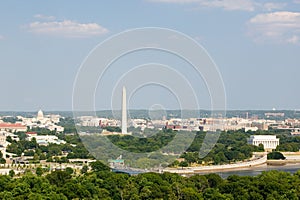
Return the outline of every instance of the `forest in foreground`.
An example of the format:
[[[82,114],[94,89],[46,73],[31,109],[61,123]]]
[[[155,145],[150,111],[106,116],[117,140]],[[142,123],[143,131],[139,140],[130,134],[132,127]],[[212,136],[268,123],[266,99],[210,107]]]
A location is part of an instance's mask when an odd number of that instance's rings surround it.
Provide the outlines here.
[[[147,173],[131,176],[127,174],[110,172],[110,169],[97,161],[90,172],[82,171],[80,175],[74,174],[72,170],[54,171],[46,175],[40,174],[34,174],[29,172],[19,178],[15,178],[7,175],[0,175],[0,199],[32,199],[36,200],[41,199],[111,199],[115,200],[122,199],[180,199],[184,200],[211,199],[251,199],[255,200],[266,199],[272,199],[276,200],[285,199],[289,200],[300,198],[300,171],[294,174],[278,171],[268,171],[254,177],[233,175],[224,180],[218,174],[196,175],[189,177],[183,177],[177,174],[165,173],[161,174],[155,173]]]

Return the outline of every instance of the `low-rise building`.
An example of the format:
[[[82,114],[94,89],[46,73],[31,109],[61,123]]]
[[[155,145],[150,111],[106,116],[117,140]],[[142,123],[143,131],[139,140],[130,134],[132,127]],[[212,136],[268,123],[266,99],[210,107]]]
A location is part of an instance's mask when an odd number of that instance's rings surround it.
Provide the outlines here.
[[[45,127],[47,128],[47,129],[51,131],[62,132],[64,131],[64,127],[56,125],[50,125]]]
[[[13,123],[15,124],[9,123],[0,123],[0,131],[18,132],[25,132],[27,131],[27,127],[26,126],[21,124],[22,123]]]
[[[245,128],[245,132],[252,131],[254,132],[258,130],[258,127],[245,127],[244,130]]]

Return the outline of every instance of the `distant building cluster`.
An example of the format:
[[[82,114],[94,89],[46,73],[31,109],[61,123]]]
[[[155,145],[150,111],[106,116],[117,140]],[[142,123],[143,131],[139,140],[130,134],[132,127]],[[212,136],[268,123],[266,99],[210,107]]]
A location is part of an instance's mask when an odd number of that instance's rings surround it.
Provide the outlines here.
[[[284,117],[285,115],[285,113],[277,112],[267,112],[269,113],[265,113],[265,117],[269,118],[270,117]]]
[[[171,129],[177,131],[183,130],[186,131],[215,131],[216,129],[223,130],[235,130],[244,129],[246,133],[247,131],[268,130],[268,127],[276,122],[275,120],[255,119],[231,118],[191,118],[187,119],[173,118],[167,120],[164,116],[164,119],[158,120],[136,119],[129,119],[127,123],[129,127],[139,128],[143,131],[145,128],[152,129]],[[121,120],[104,118],[100,118],[89,116],[83,116],[78,118],[80,126],[89,126],[100,127],[104,128],[108,126],[119,127],[121,126]]]
[[[284,119],[286,120],[278,121],[277,121],[270,125],[270,128],[280,130],[290,131],[291,133],[291,135],[300,135],[300,119]]]
[[[223,131],[238,130],[244,130],[244,132],[252,131],[253,132],[260,130],[269,130],[270,128],[274,129],[290,131],[292,135],[300,135],[300,119],[292,119],[278,120],[251,118],[231,117],[233,118],[187,118],[189,119],[173,118],[167,119],[163,116],[161,120],[137,119],[129,119],[127,123],[128,127],[140,128],[142,132],[146,129],[171,129],[175,131],[214,131],[219,130]],[[104,128],[109,126],[114,127],[121,127],[121,120],[115,119],[92,117],[94,116],[83,116],[76,119],[79,121],[77,125],[82,126],[86,126],[99,127]]]
[[[122,125],[121,124],[121,122],[119,120],[103,118],[99,118],[91,116],[83,116],[79,118],[80,122],[79,126],[80,125],[82,126],[99,127],[97,126],[102,127],[113,126],[113,127]]]
[[[4,118],[11,118],[11,116],[7,116],[0,118],[0,150],[4,158],[8,157],[17,156],[6,152],[7,146],[11,143],[7,141],[7,137],[10,137],[12,140],[19,141],[19,137],[14,133],[19,132],[26,132],[26,140],[31,141],[34,137],[38,144],[47,146],[51,143],[58,144],[65,144],[66,142],[62,140],[59,140],[57,136],[51,135],[39,135],[35,132],[27,132],[28,128],[32,129],[33,128],[43,128],[47,129],[51,131],[62,132],[64,131],[64,127],[56,125],[60,121],[61,115],[48,115],[44,116],[43,111],[39,110],[36,117],[28,118],[21,116],[16,117],[18,121],[15,123],[2,122]]]
[[[226,118],[221,116],[217,118],[190,118],[186,119],[176,118],[166,119],[166,115],[162,117],[161,120],[137,119],[127,119],[126,93],[126,89],[127,88],[123,87],[122,94],[122,102],[121,100],[122,108],[121,112],[122,114],[122,120],[113,119],[101,118],[90,116],[82,116],[78,118],[79,122],[77,125],[82,126],[91,126],[104,128],[109,126],[122,128],[122,134],[128,134],[127,129],[128,125],[135,128],[140,128],[143,132],[146,128],[151,129],[171,129],[177,131],[214,131],[219,130],[224,131],[235,130],[239,130],[243,129],[245,132],[252,131],[254,132],[258,130],[268,130],[269,127],[276,128],[282,128],[284,127],[289,128],[297,126],[300,127],[300,122],[295,120],[290,119],[285,121],[278,121],[269,119],[267,118],[274,117],[284,117],[285,113],[275,112],[269,112],[264,114],[267,119],[259,119],[256,117],[249,118],[247,111],[246,114],[246,118],[236,117]],[[111,134],[106,131],[105,134]]]
[[[0,119],[0,130],[2,130],[12,132],[26,132],[28,126],[30,129],[35,128],[45,128],[51,131],[62,132],[64,131],[64,127],[56,125],[59,123],[61,116],[59,115],[44,115],[42,110],[39,110],[36,116],[37,117],[26,118],[28,117],[19,116],[15,117],[19,120],[15,123],[5,123]],[[7,117],[12,117],[10,116],[4,116]]]

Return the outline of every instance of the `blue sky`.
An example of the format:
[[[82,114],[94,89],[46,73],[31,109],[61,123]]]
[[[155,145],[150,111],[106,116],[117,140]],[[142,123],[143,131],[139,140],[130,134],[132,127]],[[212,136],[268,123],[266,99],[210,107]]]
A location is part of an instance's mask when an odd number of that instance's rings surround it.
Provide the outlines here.
[[[162,27],[176,30],[188,35],[194,39],[205,48],[219,68],[226,88],[227,104],[228,109],[300,109],[299,75],[300,71],[300,0],[283,1],[267,0],[260,1],[250,0],[159,0],[105,1],[37,1],[29,0],[24,3],[20,1],[9,0],[0,2],[0,82],[2,90],[0,101],[0,110],[29,111],[34,111],[40,108],[44,110],[71,110],[73,85],[78,70],[82,62],[93,48],[108,37],[128,29],[144,27]],[[164,97],[159,103],[157,97],[153,98],[145,92],[138,94],[132,108],[141,108],[156,104],[162,104],[167,108],[174,109],[178,105]],[[100,93],[96,109],[109,109],[108,100],[101,101],[106,97]],[[201,108],[209,108],[209,104],[204,102]],[[146,97],[147,103],[140,97]]]

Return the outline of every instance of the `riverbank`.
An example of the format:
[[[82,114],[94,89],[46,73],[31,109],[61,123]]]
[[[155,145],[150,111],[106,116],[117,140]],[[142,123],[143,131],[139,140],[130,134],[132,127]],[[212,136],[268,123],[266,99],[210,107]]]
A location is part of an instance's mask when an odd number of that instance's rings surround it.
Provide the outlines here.
[[[241,170],[254,170],[258,167],[265,164],[266,165],[271,165],[280,166],[288,164],[295,164],[300,163],[300,152],[282,152],[283,154],[286,158],[285,160],[267,160],[267,153],[265,152],[254,152],[254,159],[250,161],[243,162],[231,164],[220,165],[202,166],[196,167],[174,168],[167,168],[162,171],[166,172],[182,174],[195,174],[205,172],[209,172],[213,173],[218,172],[223,172]]]
[[[295,164],[300,163],[300,160],[268,160],[267,163],[269,165],[278,165],[278,166],[282,165],[291,164]]]
[[[267,164],[270,165],[280,165],[293,164],[300,163],[300,152],[282,152],[282,154],[287,158],[284,160],[267,160]]]
[[[267,161],[267,155],[263,155],[262,157],[250,161],[237,163],[231,164],[220,165],[204,166],[195,167],[179,168],[173,169],[175,168],[167,168],[162,171],[165,172],[176,173],[181,174],[194,174],[204,172],[213,172],[211,173],[217,172],[234,170],[239,169],[247,168],[251,168],[265,164]]]

